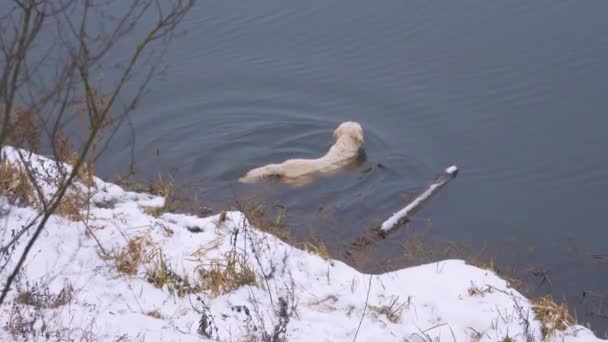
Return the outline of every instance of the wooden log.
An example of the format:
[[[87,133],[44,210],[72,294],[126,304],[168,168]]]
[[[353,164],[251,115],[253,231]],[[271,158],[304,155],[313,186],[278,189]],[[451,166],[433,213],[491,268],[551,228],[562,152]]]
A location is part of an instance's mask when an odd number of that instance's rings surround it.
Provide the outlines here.
[[[410,203],[405,207],[391,216],[390,218],[383,222],[380,228],[381,233],[386,234],[401,223],[405,222],[416,212],[436,193],[442,188],[451,180],[455,178],[459,171],[456,166],[451,166],[444,170],[426,190],[420,194]]]
[[[436,193],[451,180],[457,176],[459,169],[455,166],[451,166],[443,171],[425,191],[420,194],[409,204],[404,208],[390,217],[390,218],[383,222],[381,226],[377,226],[360,236],[351,243],[351,248],[344,252],[344,257],[354,263],[356,263],[356,256],[364,252],[367,247],[384,239],[400,225],[406,222],[429,200],[432,195]]]

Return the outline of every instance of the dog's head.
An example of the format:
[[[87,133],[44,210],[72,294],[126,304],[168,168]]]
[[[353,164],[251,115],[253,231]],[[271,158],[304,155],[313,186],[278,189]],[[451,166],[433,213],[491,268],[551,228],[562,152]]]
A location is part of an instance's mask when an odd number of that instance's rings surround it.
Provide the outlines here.
[[[335,130],[333,134],[334,139],[336,140],[342,137],[349,137],[355,141],[359,145],[363,144],[364,140],[363,131],[361,126],[358,122],[349,121],[348,122],[344,122],[338,126]]]

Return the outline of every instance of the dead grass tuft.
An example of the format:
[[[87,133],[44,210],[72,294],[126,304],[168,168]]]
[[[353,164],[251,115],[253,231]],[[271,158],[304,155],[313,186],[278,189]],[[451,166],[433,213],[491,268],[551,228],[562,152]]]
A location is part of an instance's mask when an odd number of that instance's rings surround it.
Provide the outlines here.
[[[153,310],[148,312],[145,314],[156,319],[161,319],[161,315],[159,311],[157,310]]]
[[[54,213],[67,218],[72,221],[82,221],[83,219],[82,211],[87,203],[87,200],[84,194],[78,190],[72,189],[67,192],[61,200]]]
[[[19,106],[13,106],[10,116],[10,124],[12,129],[7,136],[7,143],[16,147],[22,148],[34,152],[38,152],[40,145],[41,127],[43,123],[37,115],[31,111]],[[4,113],[4,108],[0,106],[0,112]]]
[[[491,287],[487,285],[484,287],[478,287],[473,284],[472,283],[470,288],[469,286],[468,292],[469,296],[478,296],[483,297],[488,293],[492,293],[492,289]]]
[[[158,217],[167,212],[176,213],[186,213],[204,217],[214,212],[210,208],[200,205],[198,198],[198,188],[186,185],[177,185],[171,177],[162,177],[160,174],[158,177],[149,181],[139,181],[130,177],[117,177],[113,182],[128,191],[148,193],[165,198],[164,205],[154,209],[150,207],[143,210],[151,216]]]
[[[157,207],[147,206],[142,207],[142,208],[145,214],[149,215],[155,218],[157,218],[159,217],[165,212],[163,207]]]
[[[144,211],[148,214],[154,217],[158,217],[167,212],[172,212],[176,210],[175,203],[175,184],[173,178],[170,177],[165,180],[160,174],[157,179],[148,184],[147,192],[164,198],[164,204],[162,207],[148,208],[144,208]]]
[[[516,340],[512,337],[511,337],[507,334],[505,337],[499,340],[501,342],[516,342]]]
[[[285,221],[287,216],[287,210],[284,206],[277,204],[270,206],[254,200],[249,200],[241,202],[236,202],[236,209],[243,213],[249,223],[257,229],[271,234],[288,243],[292,243],[289,233],[286,227]]]
[[[565,303],[557,304],[550,295],[546,295],[537,299],[532,300],[532,311],[534,312],[536,319],[540,321],[541,325],[541,331],[543,338],[553,336],[556,331],[564,331],[570,326],[576,323],[576,321],[569,311]]]
[[[8,314],[4,323],[3,329],[11,335],[15,341],[53,340],[62,341],[86,340],[85,336],[92,337],[91,331],[83,327],[76,329],[70,327],[68,323],[61,319],[64,305],[68,307],[74,303],[77,291],[68,283],[57,293],[51,293],[47,282],[43,281],[32,283],[27,282],[23,283],[21,278],[16,284],[16,296],[11,305],[6,307],[4,312]]]
[[[128,191],[149,193],[158,196],[166,198],[174,194],[175,190],[175,183],[172,177],[163,178],[161,174],[158,177],[149,181],[139,181],[131,177],[118,177],[113,180],[113,182]]]
[[[217,225],[218,227],[222,225],[226,222],[227,218],[227,214],[226,211],[222,210],[220,213],[217,223]]]
[[[93,163],[89,163],[85,161],[81,164],[77,174],[80,181],[83,184],[89,188],[91,188],[95,187],[95,167]]]
[[[84,185],[89,188],[93,188],[95,185],[95,169],[94,164],[86,161],[83,161],[80,166],[76,175],[78,181]],[[73,167],[76,163],[79,157],[78,153],[74,153],[62,161]],[[70,153],[68,152],[60,152],[63,153]]]
[[[198,272],[204,289],[209,290],[213,296],[218,296],[222,294],[230,292],[246,285],[256,285],[256,274],[249,266],[244,256],[234,251],[230,251],[225,254],[223,259],[219,260],[213,260],[208,268],[199,268]]]
[[[68,163],[72,158],[73,154],[69,136],[61,125],[54,133],[52,137],[53,142],[54,156],[57,161]]]
[[[8,315],[3,327],[3,329],[13,337],[12,341],[96,341],[97,339],[93,333],[94,319],[89,322],[87,326],[71,327],[72,321],[66,322],[61,311],[53,310],[41,310],[37,308],[31,308],[15,302],[7,309]]]
[[[35,197],[34,188],[29,179],[25,171],[20,167],[12,163],[5,158],[0,158],[0,195],[6,197],[11,204],[23,206],[31,206],[35,201]]]
[[[70,284],[68,284],[56,295],[50,293],[48,286],[36,283],[24,291],[19,291],[16,297],[15,302],[19,304],[32,306],[38,309],[54,309],[70,303],[74,297],[74,290]]]
[[[326,261],[330,261],[332,260],[330,255],[325,244],[324,243],[320,241],[316,243],[308,242],[308,241],[303,243],[303,249],[307,252],[316,254]]]
[[[244,255],[238,253],[234,250],[228,252],[220,258],[212,260],[208,265],[200,265],[195,269],[193,277],[179,274],[173,270],[159,246],[154,244],[145,234],[129,240],[127,246],[106,256],[100,255],[103,259],[114,261],[118,271],[126,275],[135,276],[142,265],[145,269],[145,279],[157,288],[165,289],[171,294],[180,297],[209,290],[214,297],[232,291],[244,285],[256,285],[256,274],[248,264]]]
[[[180,298],[188,294],[197,293],[202,291],[202,286],[199,284],[192,284],[188,276],[180,276],[173,271],[166,262],[166,260],[161,251],[159,251],[157,259],[152,268],[148,268],[146,271],[146,280],[158,288],[162,288],[166,287],[170,294],[175,294]]]
[[[380,315],[385,315],[389,321],[395,324],[399,323],[401,319],[401,314],[405,308],[409,308],[410,302],[410,298],[402,303],[398,303],[399,297],[395,297],[390,300],[388,304],[380,306],[369,305],[368,309]]]
[[[200,261],[204,260],[209,252],[215,250],[217,250],[222,244],[223,240],[223,236],[221,235],[217,235],[214,239],[204,245],[200,247],[195,251],[192,254],[193,257]]]
[[[172,197],[174,193],[175,187],[175,183],[172,177],[169,177],[165,179],[160,174],[157,179],[151,183],[150,182],[150,187],[149,192],[155,195],[166,198]]]
[[[108,256],[100,255],[102,259],[114,261],[118,271],[127,275],[132,276],[136,275],[140,265],[149,263],[153,259],[155,252],[158,250],[146,235],[141,235],[129,240],[128,245],[119,251],[111,252]]]

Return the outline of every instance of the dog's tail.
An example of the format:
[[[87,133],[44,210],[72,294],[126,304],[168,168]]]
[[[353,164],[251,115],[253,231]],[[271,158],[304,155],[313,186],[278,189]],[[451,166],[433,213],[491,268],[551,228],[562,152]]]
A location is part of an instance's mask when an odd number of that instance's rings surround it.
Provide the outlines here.
[[[275,164],[272,164],[253,169],[248,172],[243,177],[239,178],[239,182],[246,183],[254,183],[262,180],[265,178],[272,176],[281,176],[279,170]]]

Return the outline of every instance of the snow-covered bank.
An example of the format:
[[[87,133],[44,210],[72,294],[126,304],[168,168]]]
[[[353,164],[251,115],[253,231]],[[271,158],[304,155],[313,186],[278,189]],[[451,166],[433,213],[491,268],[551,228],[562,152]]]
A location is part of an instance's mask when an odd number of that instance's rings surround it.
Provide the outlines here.
[[[96,192],[85,222],[74,222],[59,216],[53,216],[27,261],[21,285],[12,291],[8,302],[0,310],[3,328],[0,332],[0,340],[46,340],[46,335],[11,336],[16,320],[33,321],[39,332],[44,324],[51,341],[68,336],[76,340],[90,336],[99,341],[114,341],[124,336],[123,341],[200,341],[208,338],[224,341],[352,341],[357,333],[357,341],[502,341],[509,337],[516,341],[542,340],[540,323],[535,318],[529,301],[492,272],[468,265],[460,260],[448,260],[373,276],[361,273],[339,261],[325,260],[318,256],[295,248],[270,235],[251,227],[242,213],[236,212],[205,218],[167,213],[158,216],[149,207],[162,207],[163,199],[155,196],[128,192],[115,185],[96,179]],[[1,201],[3,245],[11,231],[25,225],[36,212],[30,208],[18,208]],[[29,288],[47,286],[54,305],[12,304]],[[598,341],[589,330],[580,326],[572,326],[563,332],[558,331],[549,340],[562,341]],[[59,300],[53,295],[70,288],[74,289],[69,300]],[[13,253],[20,253],[21,244]]]

